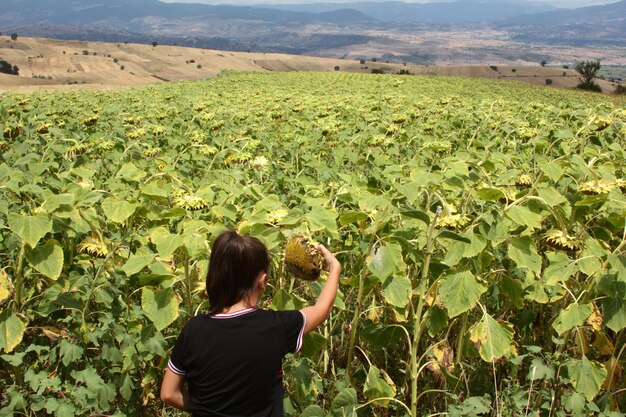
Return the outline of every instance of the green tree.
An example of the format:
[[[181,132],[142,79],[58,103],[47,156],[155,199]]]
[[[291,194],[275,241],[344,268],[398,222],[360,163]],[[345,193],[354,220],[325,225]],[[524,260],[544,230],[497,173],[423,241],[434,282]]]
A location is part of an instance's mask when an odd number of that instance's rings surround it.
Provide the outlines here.
[[[599,85],[593,81],[597,73],[601,67],[600,60],[589,60],[576,63],[574,68],[579,74],[581,81],[578,85],[577,88],[593,91],[601,92],[602,91]]]
[[[11,36],[11,40],[16,41],[18,37],[18,34],[16,33],[12,33]]]
[[[16,65],[12,65],[8,62],[4,60],[0,60],[0,73],[3,73],[11,75],[19,75],[19,69]]]

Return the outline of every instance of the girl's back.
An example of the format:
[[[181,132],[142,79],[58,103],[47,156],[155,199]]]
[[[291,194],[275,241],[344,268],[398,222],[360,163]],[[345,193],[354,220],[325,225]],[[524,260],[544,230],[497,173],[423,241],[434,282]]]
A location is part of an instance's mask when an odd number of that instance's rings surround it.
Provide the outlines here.
[[[283,417],[282,359],[288,353],[297,351],[301,348],[304,326],[304,315],[298,311],[273,311],[250,308],[232,313],[196,316],[187,323],[172,352],[169,367],[178,374],[186,376],[192,405],[189,411],[198,416],[274,416]]]

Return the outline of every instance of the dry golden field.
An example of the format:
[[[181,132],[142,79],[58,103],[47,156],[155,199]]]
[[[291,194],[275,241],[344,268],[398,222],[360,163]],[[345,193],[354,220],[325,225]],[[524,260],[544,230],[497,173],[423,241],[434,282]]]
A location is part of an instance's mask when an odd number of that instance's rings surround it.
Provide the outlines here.
[[[102,89],[126,87],[171,81],[204,79],[215,76],[224,70],[255,71],[335,71],[336,67],[345,72],[370,72],[375,68],[382,68],[387,73],[396,73],[401,70],[408,70],[411,74],[497,78],[545,85],[547,79],[551,79],[554,87],[573,87],[579,82],[575,71],[552,67],[544,68],[538,65],[497,65],[497,71],[486,65],[409,65],[367,61],[363,65],[356,59],[327,58],[297,55],[219,51],[176,46],[55,40],[51,39],[20,37],[14,42],[7,36],[0,36],[0,58],[19,68],[19,76],[0,74],[0,91],[13,90],[28,91],[44,88],[49,90],[68,89],[86,87]],[[609,82],[598,80],[604,91],[612,91],[615,87]],[[378,51],[370,44],[367,51],[374,57]]]

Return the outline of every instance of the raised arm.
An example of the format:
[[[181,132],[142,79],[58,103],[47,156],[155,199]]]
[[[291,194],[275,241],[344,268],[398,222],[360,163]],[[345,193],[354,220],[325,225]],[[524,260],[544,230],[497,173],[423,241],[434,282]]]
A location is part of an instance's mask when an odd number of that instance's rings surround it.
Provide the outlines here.
[[[311,332],[327,319],[334,304],[337,292],[341,270],[341,265],[333,254],[320,244],[318,248],[325,260],[325,270],[328,271],[328,277],[315,305],[300,310],[306,316],[306,324],[304,330],[304,334]]]

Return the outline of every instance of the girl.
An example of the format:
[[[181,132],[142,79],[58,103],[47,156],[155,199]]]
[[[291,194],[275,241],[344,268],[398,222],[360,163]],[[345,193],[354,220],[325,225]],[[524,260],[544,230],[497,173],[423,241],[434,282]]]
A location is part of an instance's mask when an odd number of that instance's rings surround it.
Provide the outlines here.
[[[234,231],[225,231],[218,236],[212,248],[206,285],[211,308],[207,314],[194,317],[186,324],[171,353],[160,394],[164,402],[177,408],[191,412],[194,417],[283,417],[282,359],[286,354],[300,351],[303,336],[319,326],[328,316],[333,306],[337,291],[341,266],[333,254],[322,245],[317,247],[324,257],[328,278],[316,303],[299,311],[277,311],[257,309],[256,305],[265,288],[270,261],[268,250],[262,242],[252,236],[242,236]]]

